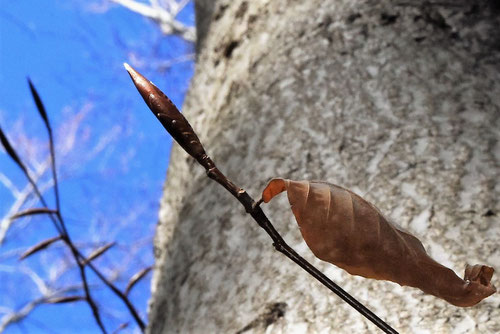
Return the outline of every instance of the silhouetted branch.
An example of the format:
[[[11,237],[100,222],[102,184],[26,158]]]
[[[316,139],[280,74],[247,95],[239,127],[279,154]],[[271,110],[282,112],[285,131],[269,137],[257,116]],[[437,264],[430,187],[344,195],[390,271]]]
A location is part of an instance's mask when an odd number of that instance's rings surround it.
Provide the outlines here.
[[[106,286],[112,290],[125,304],[129,311],[140,328],[144,333],[145,328],[145,324],[140,317],[137,311],[133,305],[126,295],[107,279],[91,262],[86,265],[94,271],[94,272]],[[82,258],[84,257],[80,254],[79,254]]]
[[[78,253],[66,231],[64,221],[58,211],[55,218],[53,214],[48,214],[59,233],[61,238],[69,247],[79,268],[85,294],[86,300],[90,307],[97,323],[103,333],[107,333],[101,319],[98,308],[89,291],[87,278],[84,267],[79,259]],[[0,138],[3,145],[9,155],[12,159],[20,168],[32,186],[38,198],[45,208],[49,207],[38,187],[30,175],[26,167],[22,162],[0,127]]]
[[[37,108],[43,121],[49,136],[49,146],[51,162],[52,176],[54,183],[54,190],[56,203],[57,215],[60,215],[60,205],[59,188],[56,168],[55,155],[53,135],[52,131],[46,110],[40,97],[36,89],[28,77],[28,83],[34,100]],[[64,224],[61,224],[64,230],[65,229]]]
[[[46,127],[49,136],[50,156],[57,210],[49,209],[47,202],[41,192],[35,181],[4,133],[0,127],[0,140],[10,158],[11,158],[22,171],[43,207],[34,209],[26,210],[17,214],[12,218],[18,218],[22,216],[45,213],[49,216],[59,234],[59,236],[43,241],[26,251],[20,258],[24,258],[44,249],[57,240],[62,240],[69,248],[78,267],[82,283],[85,296],[58,297],[58,299],[52,300],[37,300],[32,303],[27,305],[26,314],[39,303],[43,302],[58,303],[85,300],[89,306],[98,325],[103,333],[107,333],[101,318],[98,307],[91,295],[88,282],[85,266],[88,266],[99,278],[110,289],[123,301],[141,330],[144,331],[145,325],[127,296],[105,277],[90,261],[101,255],[114,244],[109,244],[97,250],[87,258],[77,249],[71,239],[60,211],[60,200],[59,196],[57,172],[56,168],[54,143],[51,126],[44,106],[39,95],[31,81],[28,79],[29,86],[39,113]]]

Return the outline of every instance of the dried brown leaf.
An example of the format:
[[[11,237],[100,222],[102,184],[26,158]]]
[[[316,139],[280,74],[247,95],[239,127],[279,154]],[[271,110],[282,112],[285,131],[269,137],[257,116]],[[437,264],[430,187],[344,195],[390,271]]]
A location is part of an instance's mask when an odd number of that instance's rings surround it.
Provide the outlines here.
[[[275,196],[286,190],[291,207],[305,241],[313,253],[320,259],[334,264],[352,274],[370,278],[393,281],[403,286],[411,286],[443,299],[457,306],[472,306],[497,291],[490,281],[495,269],[484,265],[467,266],[463,281],[450,269],[445,267],[434,260],[427,254],[422,244],[417,238],[389,222],[376,207],[352,192],[339,186],[320,182],[298,181],[283,179],[273,179],[264,190],[262,196],[263,201],[267,203]]]

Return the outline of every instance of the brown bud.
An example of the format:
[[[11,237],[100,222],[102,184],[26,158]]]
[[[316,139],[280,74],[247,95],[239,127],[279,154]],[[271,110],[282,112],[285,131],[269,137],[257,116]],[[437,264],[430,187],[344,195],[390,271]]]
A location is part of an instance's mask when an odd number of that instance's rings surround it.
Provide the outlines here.
[[[37,252],[38,252],[46,248],[56,241],[61,240],[61,236],[57,236],[42,241],[34,246],[33,246],[26,251],[20,256],[19,260],[23,260]]]
[[[10,217],[11,221],[22,217],[35,215],[46,214],[55,214],[59,211],[55,210],[46,208],[30,208],[32,209],[28,209],[21,211]]]
[[[151,82],[135,70],[129,64],[123,63],[139,92],[150,109],[164,127],[183,149],[194,158],[199,161],[206,155],[203,147],[198,137],[189,123],[167,96]]]

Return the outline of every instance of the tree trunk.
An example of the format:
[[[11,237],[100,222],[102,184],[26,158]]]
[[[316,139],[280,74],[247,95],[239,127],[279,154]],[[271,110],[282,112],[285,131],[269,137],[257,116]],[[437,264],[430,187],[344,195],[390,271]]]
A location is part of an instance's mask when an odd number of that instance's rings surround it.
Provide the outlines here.
[[[211,13],[211,20],[197,20],[207,31],[199,45],[196,72],[183,109],[209,154],[227,176],[257,199],[269,179],[278,176],[292,179],[323,180],[349,188],[378,206],[380,210],[422,241],[430,255],[462,276],[466,263],[484,263],[500,269],[500,183],[500,143],[500,46],[498,1],[450,1],[424,5],[422,1],[275,0],[269,1],[198,1],[204,13]],[[176,145],[172,152],[155,244],[156,268],[153,281],[149,332],[154,333],[233,333],[252,329],[254,333],[373,333],[377,328],[285,257],[274,250],[270,239],[223,188],[208,179],[200,167]],[[500,297],[496,294],[472,308],[458,308],[416,289],[350,275],[339,268],[316,259],[303,242],[285,195],[262,207],[289,244],[331,278],[400,332],[428,331],[434,333],[462,332],[500,333]],[[500,286],[498,276],[493,276],[493,284]]]

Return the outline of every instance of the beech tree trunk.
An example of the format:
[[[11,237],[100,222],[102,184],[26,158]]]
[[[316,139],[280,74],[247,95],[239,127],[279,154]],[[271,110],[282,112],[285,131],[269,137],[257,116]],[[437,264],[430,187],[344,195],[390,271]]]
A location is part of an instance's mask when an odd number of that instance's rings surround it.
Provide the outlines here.
[[[500,182],[500,38],[499,1],[454,1],[433,3],[420,1],[284,0],[207,0],[197,1],[199,42],[196,70],[183,110],[211,157],[228,177],[257,199],[270,177],[327,181],[349,188],[378,206],[381,211],[422,241],[430,255],[462,276],[466,263],[484,263],[500,270]],[[149,316],[149,333],[316,333],[373,333],[378,329],[284,256],[274,250],[270,239],[226,191],[206,177],[202,169],[176,145],[172,151],[155,243],[156,262]],[[472,308],[458,308],[416,289],[350,275],[334,266],[314,258],[302,239],[285,195],[262,207],[288,243],[323,272],[401,333],[500,333],[500,299],[497,293]],[[500,286],[497,272],[492,283]]]

